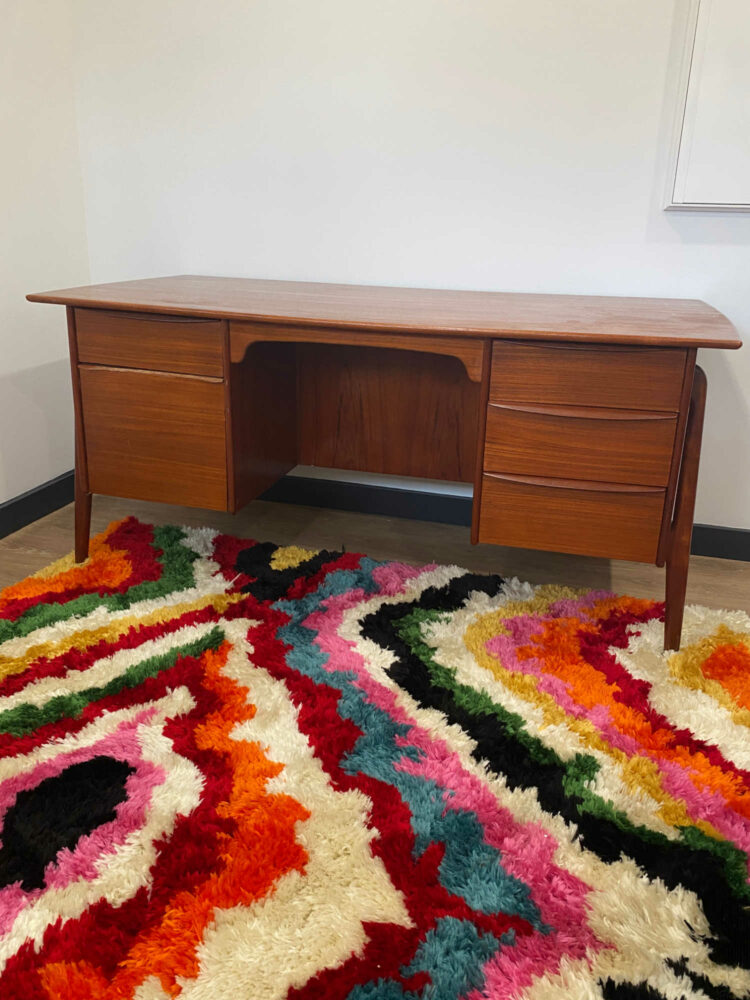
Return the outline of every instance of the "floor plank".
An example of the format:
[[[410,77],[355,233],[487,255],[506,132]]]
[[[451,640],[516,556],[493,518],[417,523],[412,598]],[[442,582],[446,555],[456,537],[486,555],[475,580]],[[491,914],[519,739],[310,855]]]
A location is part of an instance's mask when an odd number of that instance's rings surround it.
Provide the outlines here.
[[[576,587],[603,589],[663,600],[664,571],[649,565],[483,545],[471,546],[466,527],[259,501],[253,502],[236,515],[151,503],[97,496],[93,501],[92,532],[104,529],[111,521],[132,515],[150,523],[171,523],[211,527],[227,533],[277,543],[365,552],[376,559],[395,559],[411,563],[445,562],[480,571],[518,577],[534,583],[560,583]],[[73,544],[73,505],[69,505],[0,540],[0,589],[23,578],[70,551]],[[750,563],[695,556],[691,558],[687,602],[750,611]]]

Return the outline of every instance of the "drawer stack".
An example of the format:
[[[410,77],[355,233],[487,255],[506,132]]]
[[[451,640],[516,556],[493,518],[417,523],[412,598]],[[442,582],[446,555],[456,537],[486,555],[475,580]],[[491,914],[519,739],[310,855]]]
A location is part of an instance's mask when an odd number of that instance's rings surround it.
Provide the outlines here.
[[[228,508],[226,390],[223,369],[224,322],[217,320],[84,309],[75,309],[75,331],[89,492],[224,510]]]
[[[676,467],[675,452],[680,446],[677,429],[688,352],[678,349],[611,347],[514,341],[494,341],[484,453],[478,540],[497,544],[649,562],[656,561],[665,504]]]

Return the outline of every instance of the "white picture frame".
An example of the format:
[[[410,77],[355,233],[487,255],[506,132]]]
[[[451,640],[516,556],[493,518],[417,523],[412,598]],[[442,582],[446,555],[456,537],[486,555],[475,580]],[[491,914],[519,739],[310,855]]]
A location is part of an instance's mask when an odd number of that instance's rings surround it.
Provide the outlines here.
[[[736,66],[722,67],[723,47],[728,44],[727,27],[733,12],[746,19],[750,10],[750,0],[688,0],[684,40],[678,74],[678,100],[672,139],[665,209],[670,210],[724,211],[750,212],[750,129],[741,128],[742,120],[750,124],[750,33],[744,37],[748,48],[747,75],[738,80]],[[740,138],[736,143],[731,141],[732,128]],[[737,25],[737,31],[743,33],[744,23]],[[722,92],[721,85],[730,88]]]

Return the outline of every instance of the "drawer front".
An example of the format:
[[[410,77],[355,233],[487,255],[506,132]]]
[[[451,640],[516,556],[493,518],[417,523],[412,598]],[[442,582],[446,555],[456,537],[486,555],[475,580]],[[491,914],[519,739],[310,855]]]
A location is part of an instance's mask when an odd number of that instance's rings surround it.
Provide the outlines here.
[[[555,345],[507,341],[494,341],[490,394],[490,403],[529,402],[568,405],[658,410],[678,412],[686,358],[685,350],[629,347],[599,347],[571,344]]]
[[[676,426],[676,415],[656,412],[593,409],[574,411],[551,407],[521,407],[490,405],[488,409],[484,463],[485,471],[544,477],[556,477],[603,482],[666,486],[669,476]]]
[[[663,489],[612,486],[595,488],[592,484],[559,485],[552,480],[522,479],[485,474],[483,478],[479,531],[479,541],[524,548],[648,562],[654,562],[656,558],[665,493]]]
[[[219,380],[100,367],[79,367],[89,486],[91,492],[221,510],[228,507],[224,401],[224,384]]]
[[[76,309],[75,317],[79,362],[218,377],[223,374],[223,322],[215,320],[85,309]]]

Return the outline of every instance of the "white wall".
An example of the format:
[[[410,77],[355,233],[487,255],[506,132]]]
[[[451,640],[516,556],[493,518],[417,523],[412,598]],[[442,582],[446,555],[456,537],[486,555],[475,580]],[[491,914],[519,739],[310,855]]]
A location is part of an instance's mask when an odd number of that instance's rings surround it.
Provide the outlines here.
[[[721,308],[750,340],[750,216],[669,214],[662,211],[675,93],[675,67],[686,0],[463,0],[74,0],[78,106],[92,276],[95,281],[184,272],[468,288],[700,297]],[[703,356],[711,385],[697,520],[750,528],[750,342],[744,351]]]
[[[0,192],[0,503],[73,467],[72,409],[64,311],[29,305],[24,298],[27,292],[87,282],[88,274],[82,183],[74,109],[70,5],[68,0],[0,0]]]

